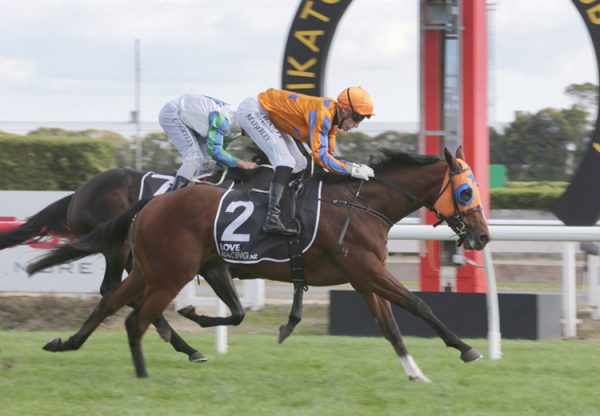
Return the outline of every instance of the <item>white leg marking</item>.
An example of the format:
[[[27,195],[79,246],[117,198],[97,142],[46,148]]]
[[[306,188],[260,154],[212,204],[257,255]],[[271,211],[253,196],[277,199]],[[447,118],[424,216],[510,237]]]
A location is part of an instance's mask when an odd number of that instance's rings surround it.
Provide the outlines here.
[[[415,380],[424,382],[429,383],[431,382],[422,372],[411,355],[407,354],[406,356],[400,358],[401,363],[409,380]]]

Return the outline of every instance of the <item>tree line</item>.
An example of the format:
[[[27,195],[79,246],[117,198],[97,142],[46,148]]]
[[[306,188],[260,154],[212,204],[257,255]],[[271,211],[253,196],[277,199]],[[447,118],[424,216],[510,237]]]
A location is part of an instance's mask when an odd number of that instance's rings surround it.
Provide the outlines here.
[[[508,181],[569,181],[590,142],[597,106],[598,86],[591,83],[569,85],[564,91],[574,103],[567,109],[544,108],[535,113],[517,112],[514,119],[501,132],[490,127],[490,163],[506,165]],[[416,151],[417,134],[388,131],[372,137],[360,132],[338,132],[337,152],[350,160],[366,162],[370,154],[377,153],[377,149],[385,148],[399,150]],[[28,138],[53,138],[93,139],[108,143],[112,149],[112,161],[107,164],[113,167],[135,166],[135,150],[130,142],[115,132],[93,129],[78,131],[72,131],[54,128],[41,128],[26,134]],[[153,132],[142,137],[142,169],[171,174],[180,164],[179,156],[163,132]],[[249,138],[243,137],[233,142],[228,150],[241,157],[247,157],[249,153],[247,149],[251,142]],[[17,136],[0,132],[0,136]],[[90,178],[80,178],[81,182]]]
[[[502,133],[490,127],[490,163],[506,165],[507,177],[509,181],[569,181],[590,143],[597,109],[598,86],[591,83],[569,85],[564,91],[574,103],[570,108],[562,109],[546,108],[534,113],[518,112],[513,121],[506,126]]]

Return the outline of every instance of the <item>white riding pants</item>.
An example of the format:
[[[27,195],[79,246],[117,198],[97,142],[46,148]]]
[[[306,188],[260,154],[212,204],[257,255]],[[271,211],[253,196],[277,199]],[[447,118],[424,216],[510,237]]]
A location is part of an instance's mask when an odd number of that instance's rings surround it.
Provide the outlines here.
[[[236,113],[237,120],[242,128],[256,144],[267,156],[273,167],[284,166],[292,168],[294,173],[300,172],[306,168],[307,164],[307,159],[298,148],[295,139],[277,129],[270,120],[266,111],[260,104],[256,97],[249,97],[241,102]]]
[[[167,103],[162,109],[159,115],[159,123],[167,135],[169,140],[181,155],[182,163],[176,174],[183,177],[188,180],[192,180],[193,176],[211,172],[214,168],[216,164],[208,154],[205,140],[197,135],[194,131],[185,125],[180,118],[178,107],[173,103]]]

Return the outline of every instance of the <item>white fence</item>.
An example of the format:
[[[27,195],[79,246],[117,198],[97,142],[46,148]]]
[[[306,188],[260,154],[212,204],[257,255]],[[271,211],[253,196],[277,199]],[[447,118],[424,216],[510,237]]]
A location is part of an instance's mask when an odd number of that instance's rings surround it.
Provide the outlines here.
[[[563,336],[568,337],[576,337],[576,289],[575,242],[590,242],[600,241],[600,227],[532,226],[517,226],[499,225],[489,227],[492,240],[501,241],[554,241],[563,242],[563,265],[562,272],[563,294]],[[495,277],[491,254],[486,247],[485,254],[485,264],[488,280],[488,330],[489,352],[491,360],[500,358],[501,352],[500,345],[499,316]],[[457,238],[449,226],[439,226],[435,228],[427,225],[397,225],[391,228],[388,239],[425,240],[456,240]],[[598,295],[597,259],[594,259],[595,270],[591,273],[590,286],[596,297],[592,300],[592,304],[596,306],[596,312],[600,302]]]

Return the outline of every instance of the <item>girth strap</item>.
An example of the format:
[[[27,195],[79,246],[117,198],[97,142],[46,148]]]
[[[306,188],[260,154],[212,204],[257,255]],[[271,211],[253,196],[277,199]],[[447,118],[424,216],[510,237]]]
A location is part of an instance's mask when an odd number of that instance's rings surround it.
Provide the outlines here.
[[[288,244],[290,256],[290,264],[292,280],[295,290],[300,286],[305,290],[307,289],[304,276],[303,257],[301,241],[300,237],[302,232],[301,224],[300,220],[296,217],[296,199],[302,195],[304,189],[302,179],[292,181],[289,185],[292,201],[290,213],[292,218],[296,223],[298,234],[295,236],[290,236],[288,239]]]
[[[302,248],[299,236],[291,236],[288,240],[288,244],[290,255],[290,265],[291,271],[292,281],[295,285],[300,284],[304,285],[303,259]]]

